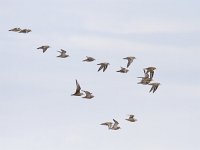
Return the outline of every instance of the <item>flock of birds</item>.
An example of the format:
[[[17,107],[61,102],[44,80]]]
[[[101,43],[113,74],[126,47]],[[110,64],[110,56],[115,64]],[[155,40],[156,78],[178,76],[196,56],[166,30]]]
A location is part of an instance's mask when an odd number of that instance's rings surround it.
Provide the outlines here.
[[[150,91],[148,92],[152,92],[154,93],[157,89],[159,87],[160,83],[156,82],[152,82],[153,80],[154,73],[156,69],[156,67],[148,67],[143,69],[144,75],[143,77],[137,77],[142,79],[141,80],[138,84],[147,85],[151,85]],[[85,90],[81,90],[81,87],[77,80],[76,81],[76,89],[74,93],[70,95],[75,96],[80,96],[84,95],[82,92],[86,93],[84,94],[86,95],[81,98],[90,99],[94,98],[94,95],[90,92]],[[124,73],[128,73],[129,69],[128,69],[131,64],[133,63],[134,59],[137,59],[133,56],[129,56],[129,57],[122,58],[125,59],[128,61],[126,68],[125,67],[121,67],[121,69],[116,71],[117,72]],[[110,122],[105,122],[100,124],[100,125],[104,125],[108,127],[108,129],[112,130],[116,130],[120,129],[119,122],[114,119],[113,118],[114,123],[109,121]],[[96,64],[100,66],[98,70],[98,72],[102,70],[104,73],[110,64],[108,62],[104,62],[102,63]],[[21,33],[28,33],[32,31],[29,29],[14,28],[9,30],[7,31],[9,31]],[[69,57],[69,56],[65,50],[61,49],[61,50],[57,52],[61,53],[56,57],[62,58],[66,58]],[[39,47],[36,49],[41,49],[44,54],[50,47],[49,45],[44,45]],[[138,120],[134,118],[134,115],[129,115],[129,118],[125,119],[126,120],[130,122],[135,122]],[[95,58],[87,56],[85,57],[87,58],[82,61],[85,62],[91,62],[95,61]]]

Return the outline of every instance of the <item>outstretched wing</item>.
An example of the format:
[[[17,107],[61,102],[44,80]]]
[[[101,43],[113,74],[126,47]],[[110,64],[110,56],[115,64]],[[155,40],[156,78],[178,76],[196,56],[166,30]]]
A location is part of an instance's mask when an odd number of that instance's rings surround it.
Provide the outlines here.
[[[131,58],[128,59],[127,68],[128,68],[133,61],[133,59]]]
[[[153,69],[150,73],[150,77],[152,80],[154,73]]]
[[[117,121],[114,119],[113,118],[114,123],[113,128],[116,128],[118,125],[119,124],[118,121]]]
[[[103,71],[103,72],[107,69],[108,65],[107,63],[105,66],[104,64]]]
[[[104,122],[106,123],[102,123],[99,125],[104,125],[108,126],[109,130],[111,128],[113,123],[111,122]]]
[[[155,85],[153,91],[153,93],[157,90],[158,86],[159,85]]]
[[[153,84],[149,92],[153,91],[154,90],[154,86]]]
[[[76,81],[76,93],[79,92],[80,92],[81,88],[77,80]]]
[[[99,71],[103,68],[105,67],[101,64],[97,64],[100,65],[101,65],[98,70]]]

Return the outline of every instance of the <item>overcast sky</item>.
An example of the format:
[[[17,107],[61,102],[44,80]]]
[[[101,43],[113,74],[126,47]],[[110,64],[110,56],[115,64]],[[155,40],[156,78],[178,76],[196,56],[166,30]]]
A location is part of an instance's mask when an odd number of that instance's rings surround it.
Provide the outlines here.
[[[111,149],[120,150],[124,149],[145,150],[200,150],[200,144],[200,64],[200,2],[196,0],[56,0],[0,0],[0,20],[1,24],[0,35],[0,150],[107,150]],[[157,67],[154,77],[155,83],[160,81],[161,85],[155,93],[149,93],[150,86],[138,85],[138,76],[143,76],[143,68],[153,66]],[[71,94],[76,90],[75,79],[78,80],[83,90],[91,91],[96,97],[90,100],[86,100],[80,97],[72,97]],[[121,58],[134,55],[136,59],[130,67],[130,71],[126,75],[115,72],[121,67],[125,67],[127,62]],[[112,121],[113,117],[119,122],[122,129],[115,131],[109,130],[104,126],[100,126],[101,122]],[[25,35],[7,31],[13,27],[28,28],[33,31]],[[97,63],[109,61],[110,65],[105,72],[97,72],[98,68]],[[61,48],[66,50],[70,57],[65,59],[57,59],[58,52]],[[134,123],[126,122],[127,114],[134,114],[138,121]],[[36,48],[44,45],[49,45],[52,47],[44,53]],[[81,62],[87,56],[95,57],[96,61],[89,63]]]

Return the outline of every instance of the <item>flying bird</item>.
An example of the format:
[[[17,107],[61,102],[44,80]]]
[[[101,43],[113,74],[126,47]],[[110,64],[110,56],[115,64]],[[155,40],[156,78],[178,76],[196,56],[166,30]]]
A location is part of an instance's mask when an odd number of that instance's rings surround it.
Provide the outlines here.
[[[152,90],[153,94],[157,89],[159,87],[160,83],[151,83],[147,84],[152,86],[149,92],[151,92]]]
[[[138,120],[134,118],[134,115],[129,115],[129,118],[125,119],[126,120],[132,122],[136,122]]]
[[[50,46],[46,45],[36,48],[38,49],[42,49],[43,51],[43,53],[47,51],[48,48],[50,48]]]
[[[114,119],[113,118],[114,124],[111,129],[113,130],[117,130],[121,128],[122,127],[117,126],[119,125],[118,121],[117,121]]]
[[[96,65],[100,65],[99,69],[97,70],[99,71],[103,69],[103,72],[106,70],[109,64],[110,63],[100,63]]]
[[[71,95],[74,96],[82,96],[84,94],[80,92],[81,90],[81,88],[77,80],[76,81],[76,90],[74,94]]]
[[[99,124],[101,125],[105,125],[109,128],[107,129],[112,129],[112,127],[113,123],[111,122],[107,122]]]
[[[57,51],[61,54],[56,57],[65,58],[70,56],[68,55],[67,55],[65,50],[61,49],[61,51]]]
[[[134,59],[137,59],[133,56],[128,56],[130,57],[126,57],[122,59],[127,59],[128,60],[127,67],[128,68],[130,66]]]
[[[108,126],[108,129],[115,130],[117,130],[121,128],[117,125],[119,125],[118,121],[117,121],[114,119],[113,118],[114,124],[111,122],[106,122],[99,125],[104,125]]]
[[[152,79],[154,74],[154,70],[156,70],[156,67],[148,67],[143,69],[145,74],[151,73],[150,74],[150,78]]]
[[[22,30],[19,28],[12,28],[14,29],[7,30],[9,31],[18,32]]]
[[[20,33],[28,33],[32,31],[29,29],[23,29],[18,32]]]
[[[150,78],[148,72],[147,73],[144,69],[144,77],[138,77],[136,78],[141,78],[141,81],[137,83],[140,84],[146,85],[149,84],[152,80],[152,78]]]
[[[92,99],[94,97],[91,92],[82,90],[86,95],[83,97],[81,98]]]
[[[86,57],[87,58],[82,61],[91,62],[95,60],[93,57],[86,56]]]
[[[121,67],[121,69],[115,72],[126,73],[129,71],[129,70],[125,68]]]

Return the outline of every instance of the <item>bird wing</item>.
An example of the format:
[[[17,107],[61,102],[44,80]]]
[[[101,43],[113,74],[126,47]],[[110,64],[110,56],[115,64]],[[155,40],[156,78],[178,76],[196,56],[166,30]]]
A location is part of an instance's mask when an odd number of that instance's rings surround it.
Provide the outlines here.
[[[153,69],[150,73],[150,77],[152,80],[154,73]]]
[[[117,126],[119,123],[114,119],[113,118],[114,124],[113,126],[114,128],[117,127]]]
[[[103,72],[107,69],[108,65],[107,64],[103,66]]]
[[[48,48],[47,47],[43,47],[43,54]]]
[[[103,68],[105,67],[101,64],[97,64],[100,65],[101,65],[98,70],[99,71]]]
[[[62,49],[61,50],[62,53],[66,53],[66,51]]]
[[[154,85],[153,93],[156,91],[159,85]]]
[[[81,88],[77,80],[76,81],[76,93],[79,92],[80,92]]]
[[[101,125],[105,125],[109,127],[107,128],[111,128],[111,127],[113,123],[111,122],[106,122],[104,123],[99,124]]]
[[[36,49],[43,49],[43,46],[39,47]]]
[[[128,59],[127,68],[128,68],[133,61],[134,60],[130,58]]]
[[[149,92],[152,92],[150,91],[154,90],[154,85],[150,84],[148,85],[152,85],[152,86]]]

